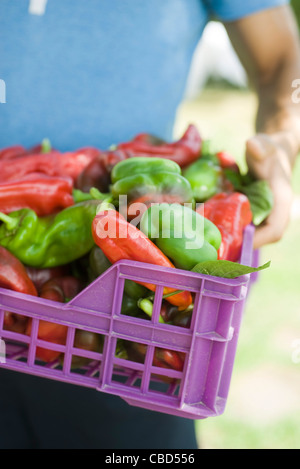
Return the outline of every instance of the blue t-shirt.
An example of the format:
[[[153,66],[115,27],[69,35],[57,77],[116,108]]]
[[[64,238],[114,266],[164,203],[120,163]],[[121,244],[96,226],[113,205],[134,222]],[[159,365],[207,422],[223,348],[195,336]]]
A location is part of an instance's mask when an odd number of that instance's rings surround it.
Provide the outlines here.
[[[0,0],[0,86],[6,87],[6,103],[0,103],[0,148],[17,143],[30,147],[48,136],[54,147],[63,151],[89,145],[104,149],[114,143],[127,140],[138,132],[147,131],[170,140],[177,107],[182,99],[193,54],[205,26],[211,15],[222,20],[233,20],[262,9],[287,3],[287,0],[96,0],[50,0],[46,2],[44,15],[31,14],[35,0]]]

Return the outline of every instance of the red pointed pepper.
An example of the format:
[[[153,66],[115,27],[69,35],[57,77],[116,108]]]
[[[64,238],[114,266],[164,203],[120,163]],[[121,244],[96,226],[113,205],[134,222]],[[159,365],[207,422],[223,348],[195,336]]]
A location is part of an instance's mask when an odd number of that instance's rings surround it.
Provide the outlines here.
[[[0,287],[34,296],[38,296],[37,289],[27,273],[26,269],[22,263],[12,254],[2,246],[0,246]],[[24,333],[28,322],[28,318],[22,316],[11,312],[5,312],[4,317],[4,328],[15,332]]]
[[[71,179],[56,177],[48,177],[44,175],[32,175],[20,180],[0,184],[0,212],[7,214],[11,212],[26,208],[34,210],[38,216],[45,216],[74,204],[72,193],[73,187],[73,183]]]
[[[7,147],[0,150],[0,161],[9,160],[11,160],[19,157],[20,156],[24,156],[25,152],[26,154],[26,148],[21,145],[15,145],[13,146]]]
[[[0,161],[0,182],[5,182],[22,179],[24,177],[34,173],[41,173],[49,176],[68,177],[75,181],[79,175],[84,169],[98,154],[99,150],[92,148],[85,148],[72,152],[67,152],[63,153],[53,150],[48,153],[27,154],[11,160]]]
[[[92,232],[95,243],[100,247],[107,258],[113,264],[121,259],[133,260],[171,268],[176,268],[173,264],[162,252],[145,234],[132,224],[128,222],[120,213],[112,209],[99,211],[92,223]],[[192,302],[192,297],[189,292],[185,291],[168,297],[167,300],[171,303],[185,310]],[[155,291],[155,285],[144,283],[142,284],[152,291]],[[174,293],[174,289],[166,287],[164,290],[164,294]]]
[[[182,167],[186,166],[199,158],[201,154],[202,144],[202,139],[197,129],[194,125],[189,125],[185,133],[178,141],[170,143],[164,142],[152,136],[145,134],[138,134],[132,141],[119,144],[116,148],[125,150],[130,152],[131,156],[152,156],[169,159],[176,162]]]

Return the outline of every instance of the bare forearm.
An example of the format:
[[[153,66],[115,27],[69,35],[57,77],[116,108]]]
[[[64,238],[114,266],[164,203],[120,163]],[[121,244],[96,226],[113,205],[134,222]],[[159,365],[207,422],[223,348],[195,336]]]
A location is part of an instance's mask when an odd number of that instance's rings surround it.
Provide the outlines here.
[[[282,138],[282,144],[285,145],[293,165],[300,150],[300,103],[293,98],[294,89],[292,85],[295,80],[300,78],[300,45],[298,30],[293,14],[288,6],[266,11],[231,24],[226,25],[231,40],[248,74],[250,82],[257,92],[258,100],[258,109],[256,123],[256,132],[270,135],[279,134]]]
[[[285,146],[291,162],[291,166],[293,167],[297,156],[300,151],[300,101],[296,97],[292,85],[294,81],[300,77],[300,52],[298,42],[294,42],[291,46],[288,53],[283,59],[283,61],[276,72],[267,82],[257,83],[258,109],[256,123],[256,132],[272,135],[277,134],[281,136],[282,142]]]
[[[256,134],[246,142],[246,158],[249,170],[256,178],[268,181],[274,195],[274,206],[272,212],[268,218],[256,231],[253,245],[258,248],[264,245],[281,239],[289,223],[290,210],[293,198],[292,181],[293,167],[300,149],[300,103],[293,99],[294,90],[292,86],[295,80],[300,79],[300,55],[298,29],[290,7],[285,6],[266,10],[233,23],[226,25],[231,40],[248,74],[249,78],[257,93],[258,101],[258,109],[256,123]]]

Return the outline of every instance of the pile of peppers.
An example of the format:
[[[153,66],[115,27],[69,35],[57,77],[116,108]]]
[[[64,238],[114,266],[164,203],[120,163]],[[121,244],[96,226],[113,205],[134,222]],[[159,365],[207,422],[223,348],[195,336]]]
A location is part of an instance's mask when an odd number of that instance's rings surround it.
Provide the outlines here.
[[[226,172],[240,176],[239,169],[232,157],[225,152],[213,153],[205,152],[202,138],[194,125],[190,125],[178,141],[170,143],[145,133],[138,134],[130,141],[121,143],[106,150],[88,147],[64,153],[52,148],[48,140],[30,149],[17,145],[0,150],[0,287],[63,303],[67,302],[121,258],[177,269],[190,270],[200,262],[220,259],[238,261],[242,247],[244,229],[252,220],[251,205],[246,195],[236,190]],[[159,322],[189,328],[194,298],[190,292],[165,287]],[[155,286],[125,280],[121,314],[149,319],[152,314]],[[40,320],[38,334],[39,339],[65,345],[67,326]],[[184,357],[176,351],[156,349],[152,365],[182,370],[184,365]],[[31,319],[6,311],[3,328],[22,334],[31,334]],[[78,330],[74,341],[78,347],[100,352],[103,347],[103,338],[96,334]],[[141,344],[118,341],[117,356],[141,361],[145,359],[146,348]],[[38,359],[47,363],[62,359],[59,352],[38,348],[36,354]],[[72,367],[84,366],[85,360],[73,360]],[[115,228],[114,236],[106,236],[110,226]]]

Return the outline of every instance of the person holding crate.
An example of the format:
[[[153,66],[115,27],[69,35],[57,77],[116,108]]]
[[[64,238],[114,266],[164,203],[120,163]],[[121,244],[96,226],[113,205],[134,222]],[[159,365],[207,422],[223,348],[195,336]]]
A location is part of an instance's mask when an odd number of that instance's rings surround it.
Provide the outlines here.
[[[299,103],[292,99],[292,84],[300,75],[300,56],[298,31],[288,0],[251,0],[243,2],[236,0],[155,0],[140,2],[136,0],[88,0],[84,2],[77,0],[2,0],[0,4],[1,79],[5,84],[6,100],[0,104],[0,148],[18,143],[28,147],[48,135],[54,147],[64,151],[90,145],[107,148],[113,141],[126,141],[141,130],[156,134],[167,140],[171,139],[177,107],[182,99],[193,54],[205,26],[212,17],[223,23],[257,93],[258,107],[255,136],[246,143],[246,158],[250,170],[259,178],[268,180],[274,193],[274,208],[265,225],[256,231],[255,248],[280,240],[288,224],[292,198],[291,177],[300,145],[300,118]],[[196,449],[198,445],[193,421],[130,407],[119,398],[94,391],[0,369],[0,447],[4,449],[17,448],[43,449],[47,448],[162,449]]]

